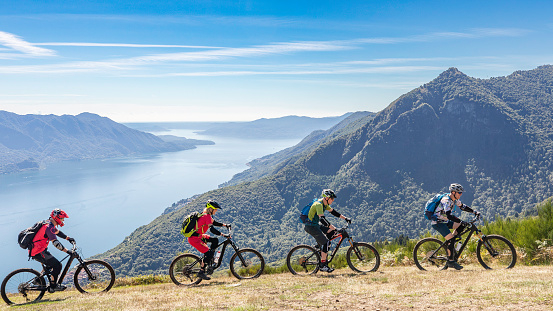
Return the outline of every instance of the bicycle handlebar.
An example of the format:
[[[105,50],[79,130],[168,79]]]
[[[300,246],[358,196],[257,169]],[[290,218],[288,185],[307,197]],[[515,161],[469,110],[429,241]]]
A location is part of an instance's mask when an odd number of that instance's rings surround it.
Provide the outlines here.
[[[475,215],[475,217],[470,221],[469,222],[469,223],[474,224],[476,221],[481,220],[481,214],[477,214],[479,215]]]
[[[346,226],[341,228],[336,228],[337,231],[342,231],[348,229],[351,223],[346,222]]]
[[[225,227],[227,228],[228,231],[228,235],[230,235],[226,238],[229,239],[230,239],[232,235],[232,229],[230,225]]]

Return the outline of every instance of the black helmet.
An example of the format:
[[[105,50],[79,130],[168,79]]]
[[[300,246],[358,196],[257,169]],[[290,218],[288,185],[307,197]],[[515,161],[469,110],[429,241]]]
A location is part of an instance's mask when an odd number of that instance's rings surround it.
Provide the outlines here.
[[[208,200],[206,204],[206,208],[218,209],[222,209],[222,207],[216,202],[212,200]]]
[[[328,197],[333,199],[336,198],[336,195],[333,190],[329,189],[324,189],[322,192],[322,196],[323,198]]]

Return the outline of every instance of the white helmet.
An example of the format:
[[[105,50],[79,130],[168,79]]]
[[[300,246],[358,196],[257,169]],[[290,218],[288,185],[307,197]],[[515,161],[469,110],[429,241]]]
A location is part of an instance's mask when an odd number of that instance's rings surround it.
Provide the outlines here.
[[[455,183],[454,183],[449,186],[449,191],[451,192],[455,192],[460,193],[464,192],[464,187],[463,189],[462,185]]]
[[[333,199],[336,198],[336,195],[333,190],[329,189],[324,189],[322,192],[322,197],[324,198],[328,197]]]

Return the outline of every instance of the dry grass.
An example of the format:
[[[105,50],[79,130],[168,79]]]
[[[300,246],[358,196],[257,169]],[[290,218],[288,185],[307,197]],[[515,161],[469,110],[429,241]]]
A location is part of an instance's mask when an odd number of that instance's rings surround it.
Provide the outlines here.
[[[346,268],[330,274],[319,273],[315,276],[299,277],[289,274],[263,275],[259,279],[243,281],[228,277],[220,277],[191,288],[176,286],[172,284],[160,284],[144,286],[118,287],[108,293],[97,296],[83,295],[75,291],[71,291],[46,295],[42,302],[30,305],[13,307],[1,306],[0,310],[203,310],[389,310],[424,310],[428,309],[453,310],[553,310],[553,266],[518,266],[510,270],[485,271],[481,266],[473,265],[459,271],[421,272],[414,267],[383,267],[378,272],[362,275],[353,273]]]

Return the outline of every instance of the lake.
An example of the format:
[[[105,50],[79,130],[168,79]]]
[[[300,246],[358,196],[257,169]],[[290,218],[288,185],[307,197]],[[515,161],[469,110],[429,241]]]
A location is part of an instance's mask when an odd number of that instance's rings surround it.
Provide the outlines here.
[[[265,140],[254,140],[196,135],[193,129],[173,129],[168,132],[152,133],[215,141],[215,145],[199,146],[195,149],[176,152],[130,157],[99,160],[71,161],[53,164],[42,170],[0,176],[0,247],[4,253],[0,267],[0,281],[13,269],[28,267],[40,270],[40,264],[34,261],[27,262],[27,252],[17,245],[17,233],[42,219],[47,219],[54,208],[61,208],[70,215],[61,231],[74,238],[86,257],[104,252],[119,244],[138,227],[149,223],[175,202],[216,188],[221,184],[231,179],[233,175],[247,169],[246,162],[297,144],[301,139]],[[50,244],[49,250],[56,257],[61,260],[65,255]],[[71,245],[63,240],[66,247]]]

